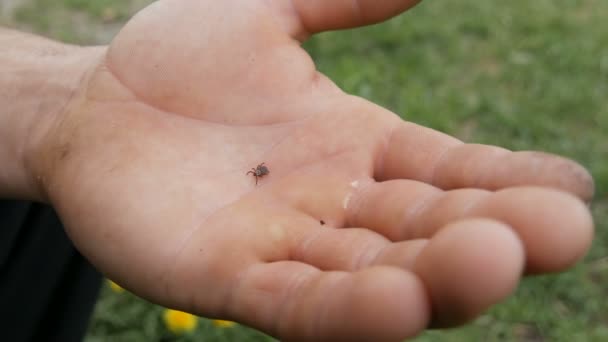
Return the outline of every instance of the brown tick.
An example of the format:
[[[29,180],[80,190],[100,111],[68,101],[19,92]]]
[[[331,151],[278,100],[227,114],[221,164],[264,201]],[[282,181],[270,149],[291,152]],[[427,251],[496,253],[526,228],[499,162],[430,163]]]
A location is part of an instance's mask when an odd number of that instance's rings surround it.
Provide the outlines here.
[[[269,174],[270,173],[268,168],[265,166],[263,165],[266,163],[262,163],[258,165],[257,166],[256,168],[252,168],[251,170],[247,172],[247,175],[251,173],[255,178],[256,180],[256,186],[258,182],[258,178],[264,177],[264,176]]]

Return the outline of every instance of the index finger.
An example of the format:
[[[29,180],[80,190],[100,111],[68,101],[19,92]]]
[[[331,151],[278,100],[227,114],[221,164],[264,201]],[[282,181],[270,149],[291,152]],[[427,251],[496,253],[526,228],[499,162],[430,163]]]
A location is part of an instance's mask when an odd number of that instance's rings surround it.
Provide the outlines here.
[[[587,170],[575,162],[565,158],[545,153],[532,151],[513,152],[496,146],[473,144],[466,144],[443,133],[408,122],[398,121],[394,126],[374,174],[376,180],[407,179],[418,180],[446,190],[465,188],[478,188],[494,191],[515,186],[540,186],[554,188],[568,192],[588,202],[592,199],[594,191],[594,182]]]

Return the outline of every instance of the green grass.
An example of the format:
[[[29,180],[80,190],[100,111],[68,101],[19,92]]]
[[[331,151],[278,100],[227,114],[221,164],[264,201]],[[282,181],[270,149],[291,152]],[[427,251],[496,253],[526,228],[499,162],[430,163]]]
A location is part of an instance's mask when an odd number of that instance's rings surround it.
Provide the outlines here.
[[[207,342],[238,341],[266,342],[274,340],[255,330],[240,325],[224,328],[214,326],[211,320],[200,318],[195,330],[188,333],[177,335],[170,332],[165,326],[163,319],[164,308],[151,304],[127,292],[118,293],[110,289],[109,285],[103,289],[101,299],[97,305],[95,317],[90,329],[86,342],[98,342],[113,341],[120,342],[155,341],[176,342],[199,341],[203,340]]]
[[[416,341],[602,341],[608,340],[608,251],[608,102],[605,98],[608,91],[608,0],[535,0],[487,1],[469,0],[447,1],[427,0],[412,11],[381,25],[354,30],[321,34],[305,45],[321,69],[347,91],[369,99],[401,114],[404,118],[448,133],[470,142],[499,145],[518,150],[542,150],[563,155],[578,161],[591,171],[596,181],[597,191],[593,212],[597,226],[596,238],[592,250],[582,263],[566,273],[525,279],[514,296],[465,327],[444,331],[432,331],[422,334]],[[105,36],[75,28],[74,17],[89,25],[96,31],[108,29],[108,8],[115,8],[109,24],[128,18],[130,11],[143,3],[119,0],[93,1],[69,0],[57,1],[35,0],[17,10],[11,24],[73,42],[91,42]],[[161,309],[127,294],[116,294],[106,289],[101,297],[88,337],[88,341],[125,340],[151,341],[167,335],[160,318]],[[207,341],[263,341],[263,336],[243,327],[217,329],[203,319],[195,334],[180,339],[185,341],[197,338]],[[49,12],[48,16],[33,15],[42,8]]]

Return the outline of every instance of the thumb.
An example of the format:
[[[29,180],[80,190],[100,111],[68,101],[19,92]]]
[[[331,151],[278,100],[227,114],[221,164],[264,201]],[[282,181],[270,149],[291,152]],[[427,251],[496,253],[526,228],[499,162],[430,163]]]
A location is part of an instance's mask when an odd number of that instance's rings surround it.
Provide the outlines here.
[[[377,23],[386,20],[399,14],[419,3],[422,0],[335,0],[331,1],[323,0],[290,0],[293,4],[295,11],[299,17],[301,33],[306,36],[322,31],[349,28]]]

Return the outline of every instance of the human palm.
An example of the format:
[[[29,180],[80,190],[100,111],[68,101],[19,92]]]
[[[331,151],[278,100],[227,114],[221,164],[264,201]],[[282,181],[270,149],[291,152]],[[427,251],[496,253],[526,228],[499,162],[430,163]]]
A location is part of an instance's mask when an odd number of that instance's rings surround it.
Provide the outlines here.
[[[359,2],[361,13],[346,5],[352,1],[211,1],[165,0],[154,3],[131,20],[107,49],[100,50],[100,59],[50,136],[48,198],[58,210],[75,245],[104,273],[138,294],[156,302],[203,315],[239,320],[286,340],[395,340],[416,334],[430,324],[447,326],[464,322],[510,294],[522,274],[557,271],[572,265],[589,247],[593,223],[581,199],[588,200],[593,192],[591,177],[579,166],[562,158],[531,152],[514,153],[495,147],[465,144],[448,136],[404,121],[373,103],[345,94],[316,70],[312,61],[299,44],[312,32],[379,21],[413,5],[416,1]],[[264,162],[271,173],[256,180],[248,171]]]

